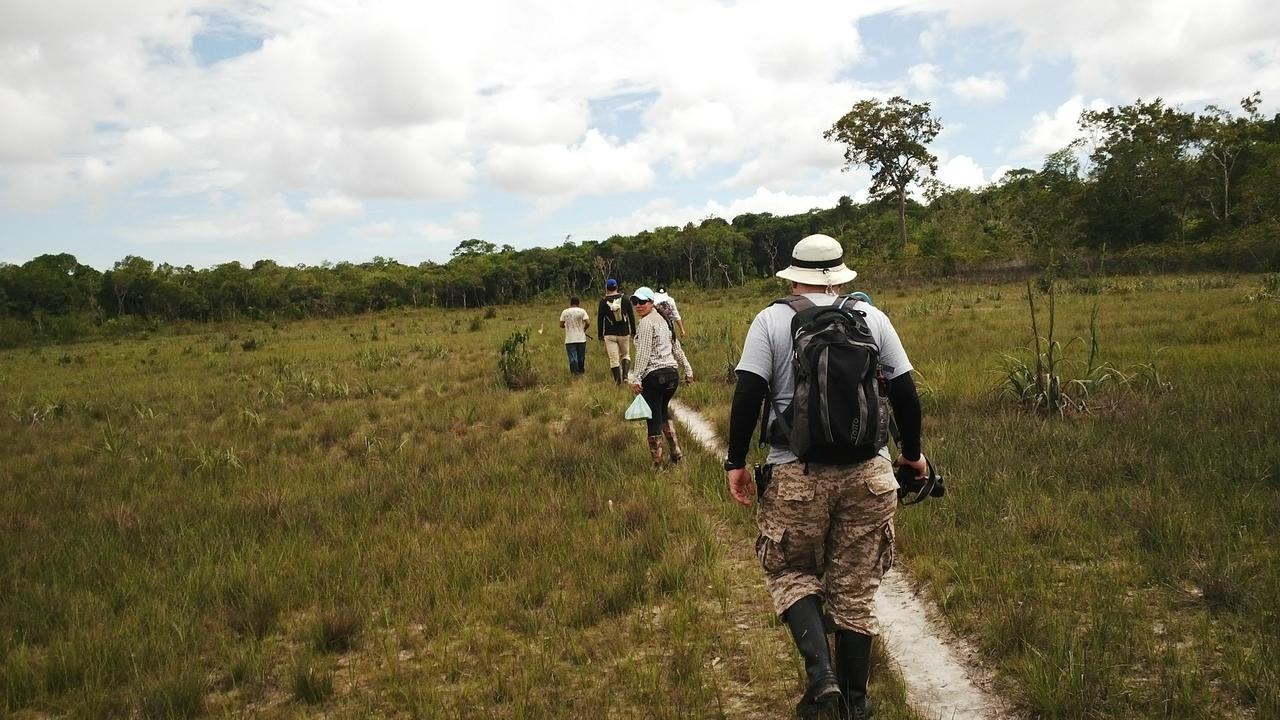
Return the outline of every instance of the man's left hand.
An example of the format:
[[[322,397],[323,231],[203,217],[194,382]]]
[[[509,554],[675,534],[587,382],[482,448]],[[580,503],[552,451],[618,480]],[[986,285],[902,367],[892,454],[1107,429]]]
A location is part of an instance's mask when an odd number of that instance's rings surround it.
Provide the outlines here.
[[[925,456],[921,454],[918,460],[912,461],[907,459],[900,454],[898,458],[894,463],[895,467],[900,466],[908,466],[916,470],[916,479],[922,479],[928,476],[928,465]]]

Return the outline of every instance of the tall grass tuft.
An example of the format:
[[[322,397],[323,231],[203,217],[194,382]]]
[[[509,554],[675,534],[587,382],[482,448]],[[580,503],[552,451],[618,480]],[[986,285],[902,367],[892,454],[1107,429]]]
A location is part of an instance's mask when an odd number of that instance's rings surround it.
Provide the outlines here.
[[[169,720],[177,718],[192,718],[201,716],[204,711],[204,698],[206,689],[204,680],[196,671],[190,669],[181,671],[174,676],[157,680],[146,687],[139,699],[139,715],[146,720]]]
[[[359,614],[353,609],[346,607],[336,607],[323,612],[312,627],[312,646],[320,653],[345,653],[356,647],[363,630],[363,623]]]
[[[332,671],[318,667],[312,663],[300,660],[293,670],[292,684],[295,697],[306,704],[315,705],[323,702],[333,695],[334,689],[334,680]]]

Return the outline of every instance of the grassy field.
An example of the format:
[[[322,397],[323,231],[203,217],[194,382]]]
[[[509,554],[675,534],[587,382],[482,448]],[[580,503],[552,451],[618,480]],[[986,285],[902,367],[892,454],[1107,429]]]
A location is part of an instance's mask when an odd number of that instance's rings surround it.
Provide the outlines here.
[[[751,516],[728,503],[717,459],[687,447],[689,463],[660,473],[649,468],[640,428],[619,419],[630,395],[611,384],[601,348],[590,344],[586,378],[570,382],[557,322],[560,305],[521,305],[489,311],[422,311],[286,324],[245,323],[172,334],[5,352],[0,364],[0,709],[13,716],[138,717],[787,717],[803,671],[770,612],[757,569],[741,561],[751,539]],[[926,409],[926,450],[946,471],[950,495],[900,514],[901,555],[954,627],[978,643],[1023,714],[1041,717],[1280,717],[1279,653],[1280,430],[1280,302],[1256,298],[1260,276],[1128,278],[1059,289],[1057,336],[1088,335],[1089,310],[1097,301],[1100,356],[1120,368],[1149,362],[1161,381],[1099,391],[1091,413],[1048,418],[1027,413],[994,391],[1005,353],[1028,358],[1031,335],[1022,285],[865,287],[893,317],[919,373]],[[687,348],[700,380],[679,393],[725,431],[732,369],[750,318],[778,289],[764,286],[725,293],[677,292],[690,332]],[[509,392],[497,380],[498,349],[512,331],[527,327],[535,387]],[[880,718],[911,718],[891,673],[879,673]]]

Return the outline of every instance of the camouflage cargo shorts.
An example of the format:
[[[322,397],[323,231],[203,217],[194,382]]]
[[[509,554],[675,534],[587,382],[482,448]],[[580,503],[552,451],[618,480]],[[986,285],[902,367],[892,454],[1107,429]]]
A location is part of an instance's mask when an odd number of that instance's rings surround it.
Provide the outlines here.
[[[894,515],[897,504],[897,484],[889,461],[880,456],[858,464],[838,466],[810,464],[795,462],[773,466],[771,482],[761,499],[757,517],[759,532],[756,549],[775,608],[779,615],[806,595],[815,594],[823,599],[826,611],[836,626],[871,635],[878,634],[879,629],[874,610],[874,597],[884,573],[892,566],[894,549]]]

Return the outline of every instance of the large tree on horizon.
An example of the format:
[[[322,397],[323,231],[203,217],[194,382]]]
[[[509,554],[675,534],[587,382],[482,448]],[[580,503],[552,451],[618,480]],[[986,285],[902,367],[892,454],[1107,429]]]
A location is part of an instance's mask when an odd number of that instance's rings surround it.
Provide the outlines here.
[[[869,192],[874,199],[897,195],[900,239],[904,249],[907,242],[905,217],[907,189],[926,169],[931,176],[937,172],[937,159],[926,147],[942,130],[941,121],[932,117],[930,103],[913,103],[899,95],[885,101],[870,99],[860,101],[823,134],[824,138],[844,144],[845,170],[858,165],[866,165],[872,170],[872,183]]]

